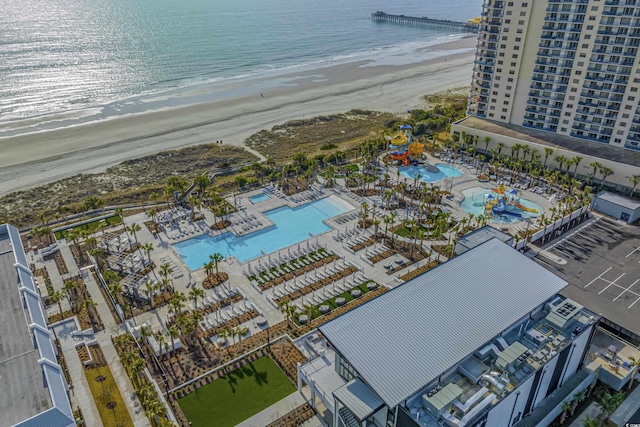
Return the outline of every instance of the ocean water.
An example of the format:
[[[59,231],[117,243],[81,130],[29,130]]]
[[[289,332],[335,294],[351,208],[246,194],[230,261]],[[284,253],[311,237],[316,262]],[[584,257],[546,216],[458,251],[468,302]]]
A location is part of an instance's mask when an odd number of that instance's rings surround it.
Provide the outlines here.
[[[369,15],[376,10],[412,16],[425,16],[464,21],[480,14],[482,0],[397,0],[391,3],[383,0],[179,0],[3,0],[0,16],[0,123],[50,115],[62,118],[111,109],[111,113],[127,112],[127,105],[142,104],[139,100],[198,85],[221,84],[231,80],[255,78],[294,69],[357,59],[361,57],[383,57],[385,53],[402,50],[410,52],[435,41],[460,36],[445,30],[418,28],[372,22]]]

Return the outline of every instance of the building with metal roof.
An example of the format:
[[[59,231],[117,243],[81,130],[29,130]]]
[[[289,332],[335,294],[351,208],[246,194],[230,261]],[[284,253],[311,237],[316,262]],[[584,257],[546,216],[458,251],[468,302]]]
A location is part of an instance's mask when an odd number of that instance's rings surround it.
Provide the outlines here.
[[[334,401],[327,404],[334,415],[334,425],[356,426],[373,420],[377,425],[402,426],[474,425],[488,419],[488,425],[512,426],[535,409],[557,389],[571,379],[581,366],[588,343],[599,317],[583,308],[566,311],[572,304],[557,295],[567,283],[499,240],[494,238],[318,328],[335,352],[335,373],[347,383],[335,390],[323,390],[312,395],[324,398],[332,394]],[[563,393],[586,387],[594,375],[588,375],[571,389],[564,387]],[[320,378],[306,378],[304,365],[299,371],[305,383],[315,385],[324,381]],[[357,379],[361,385],[346,398],[343,389]],[[382,407],[374,411],[377,401],[385,402]],[[565,314],[567,318],[557,323],[557,317]],[[362,408],[372,409],[365,417]],[[542,419],[559,414],[552,411]]]
[[[56,359],[56,351],[53,339],[47,327],[47,319],[18,231],[14,226],[0,225],[0,320],[0,411],[0,425],[19,427],[65,427],[75,425],[68,394],[68,387],[62,369]]]
[[[628,223],[632,223],[640,219],[640,201],[632,198],[606,191],[600,191],[592,202],[592,209],[617,219],[624,221]]]

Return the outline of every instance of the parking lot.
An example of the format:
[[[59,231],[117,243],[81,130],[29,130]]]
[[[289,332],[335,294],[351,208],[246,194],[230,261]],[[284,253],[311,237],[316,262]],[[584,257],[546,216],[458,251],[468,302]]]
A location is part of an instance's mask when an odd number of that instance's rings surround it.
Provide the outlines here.
[[[539,255],[534,259],[543,266],[569,282],[569,286],[563,290],[562,294],[578,302],[586,307],[636,334],[640,334],[640,229],[605,218],[598,218],[587,226],[551,244],[547,249],[553,256],[564,259],[567,264],[559,264],[546,257]]]

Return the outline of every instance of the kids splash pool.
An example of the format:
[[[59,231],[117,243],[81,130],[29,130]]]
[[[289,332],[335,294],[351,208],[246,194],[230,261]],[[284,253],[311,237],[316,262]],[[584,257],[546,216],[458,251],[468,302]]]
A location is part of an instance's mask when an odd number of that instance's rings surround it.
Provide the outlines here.
[[[536,218],[542,214],[543,208],[539,205],[527,199],[521,197],[519,191],[500,186],[496,188],[475,187],[462,191],[464,198],[460,203],[460,208],[464,211],[472,214],[477,217],[481,215],[485,216],[489,221],[507,223],[513,223],[522,221],[528,218]]]
[[[399,169],[401,175],[412,180],[419,176],[422,181],[426,183],[435,183],[447,177],[459,177],[463,175],[462,171],[452,166],[442,163],[438,163],[427,167],[418,165],[406,166],[400,166]]]
[[[230,232],[215,236],[201,235],[173,245],[174,249],[183,260],[190,270],[196,270],[203,267],[204,263],[209,261],[209,255],[219,253],[225,257],[236,257],[241,263],[257,257],[264,253],[270,253],[310,238],[312,234],[317,235],[328,231],[332,228],[324,223],[325,220],[354,209],[350,204],[334,196],[330,196],[292,209],[286,206],[263,213],[275,224],[271,227],[239,237]]]

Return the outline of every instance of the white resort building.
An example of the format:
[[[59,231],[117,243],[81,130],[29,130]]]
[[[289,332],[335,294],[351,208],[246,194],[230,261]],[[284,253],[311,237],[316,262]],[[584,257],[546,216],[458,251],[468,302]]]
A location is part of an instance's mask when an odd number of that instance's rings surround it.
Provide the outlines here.
[[[582,366],[600,318],[577,303],[558,295],[567,283],[495,237],[484,243],[320,327],[330,349],[299,368],[299,390],[306,383],[311,390],[312,405],[319,398],[332,414],[334,427],[453,426],[546,426],[560,414],[563,401],[596,383],[597,372]]]
[[[62,369],[57,361],[54,340],[47,326],[47,319],[37,287],[23,248],[19,232],[15,227],[5,224],[0,226],[0,308],[0,425],[16,427],[66,427],[75,425],[68,393],[68,386]]]

